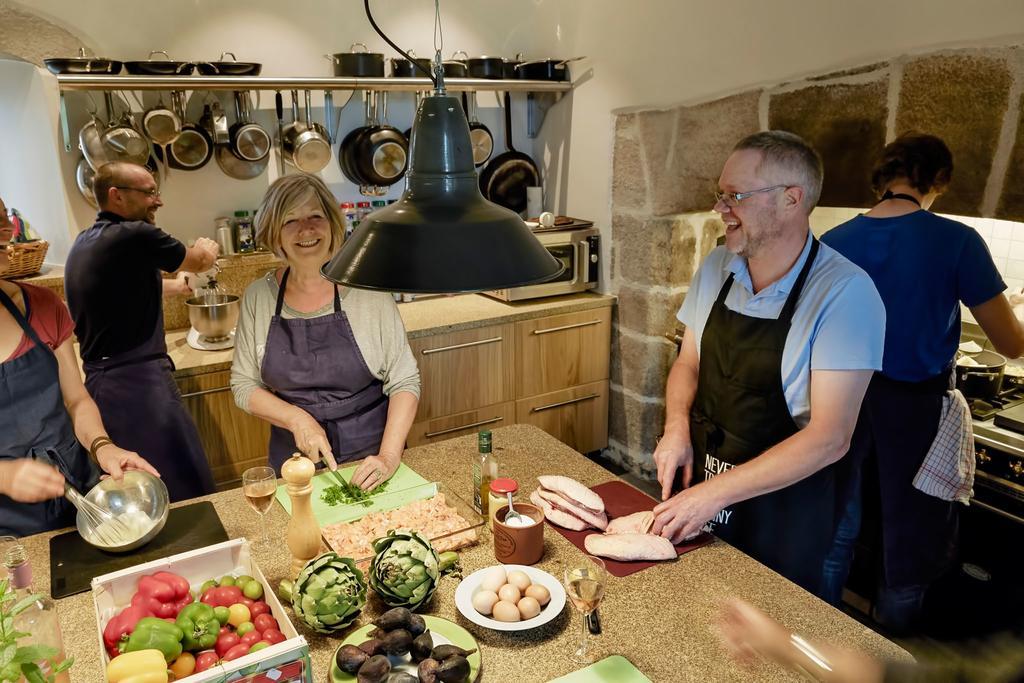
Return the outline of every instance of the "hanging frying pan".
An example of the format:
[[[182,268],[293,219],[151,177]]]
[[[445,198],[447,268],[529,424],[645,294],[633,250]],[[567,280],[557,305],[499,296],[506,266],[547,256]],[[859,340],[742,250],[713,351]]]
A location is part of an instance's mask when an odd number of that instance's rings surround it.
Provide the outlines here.
[[[492,134],[486,126],[477,120],[476,111],[476,91],[470,92],[463,91],[462,96],[464,109],[468,119],[474,164],[477,168],[487,163],[493,152],[494,143]]]
[[[511,98],[506,90],[504,97],[505,134],[507,151],[492,159],[480,173],[479,186],[484,197],[495,203],[518,213],[523,212],[527,206],[527,187],[542,185],[538,167],[529,155],[516,151],[512,143],[511,112]]]
[[[266,169],[269,161],[269,155],[265,155],[261,160],[255,161],[242,160],[233,153],[231,147],[226,145],[217,145],[214,155],[218,165],[225,174],[232,178],[240,180],[247,180],[255,178],[262,174]]]
[[[78,162],[76,170],[76,183],[79,190],[86,202],[94,208],[97,208],[97,202],[93,190],[93,180],[95,173],[84,156]]]
[[[177,169],[186,170],[197,170],[206,165],[213,156],[214,146],[212,135],[204,126],[188,122],[184,122],[179,137],[169,146],[170,166]],[[182,121],[185,121],[184,108],[182,100],[182,92],[172,94],[176,110]],[[210,111],[208,104],[204,111],[204,117]]]

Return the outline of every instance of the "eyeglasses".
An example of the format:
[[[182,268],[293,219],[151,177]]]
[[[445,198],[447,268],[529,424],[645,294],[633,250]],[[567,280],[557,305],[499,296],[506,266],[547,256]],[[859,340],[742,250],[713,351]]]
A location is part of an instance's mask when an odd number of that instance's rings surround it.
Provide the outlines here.
[[[155,189],[147,190],[133,187],[125,186],[113,186],[117,189],[122,190],[132,190],[146,195],[152,198],[158,198],[162,195],[159,189]]]
[[[714,192],[717,201],[722,203],[729,207],[736,207],[740,202],[749,197],[756,194],[772,191],[778,189],[783,189],[789,187],[788,185],[777,185],[744,192]]]

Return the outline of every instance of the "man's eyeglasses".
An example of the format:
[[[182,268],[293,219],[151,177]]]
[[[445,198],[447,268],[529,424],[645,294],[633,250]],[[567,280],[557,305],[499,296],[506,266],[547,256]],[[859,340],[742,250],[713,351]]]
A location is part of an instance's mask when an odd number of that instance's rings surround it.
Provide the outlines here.
[[[156,189],[147,190],[128,186],[113,186],[117,189],[122,190],[131,190],[142,193],[152,198],[157,198],[161,196],[160,190]]]
[[[789,187],[788,185],[777,185],[744,192],[714,192],[717,201],[722,203],[729,207],[736,207],[742,201],[753,195]]]

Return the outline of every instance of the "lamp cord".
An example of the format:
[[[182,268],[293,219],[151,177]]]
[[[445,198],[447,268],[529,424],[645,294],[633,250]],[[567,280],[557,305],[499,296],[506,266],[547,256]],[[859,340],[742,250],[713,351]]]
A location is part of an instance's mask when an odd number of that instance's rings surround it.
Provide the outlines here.
[[[437,87],[437,80],[434,75],[427,70],[408,54],[396,45],[381,29],[377,24],[372,16],[369,0],[364,0],[365,13],[371,26],[384,41],[412,64],[416,68],[425,73],[435,87]],[[435,48],[437,44],[437,35],[440,29],[439,0],[435,0]],[[443,35],[442,37],[442,46],[443,44]]]

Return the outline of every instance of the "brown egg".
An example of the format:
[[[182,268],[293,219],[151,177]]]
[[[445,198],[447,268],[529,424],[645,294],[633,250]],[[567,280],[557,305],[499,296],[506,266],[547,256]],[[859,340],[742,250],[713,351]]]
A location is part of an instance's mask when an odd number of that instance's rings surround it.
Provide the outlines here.
[[[484,615],[491,615],[494,604],[498,601],[498,596],[493,591],[485,590],[479,590],[472,598],[472,604],[475,610]]]
[[[516,586],[519,590],[523,594],[532,583],[529,577],[525,572],[519,570],[515,570],[507,573],[507,583]]]
[[[547,605],[550,600],[550,594],[547,588],[539,584],[533,584],[525,590],[525,596],[535,599],[541,607]]]
[[[493,618],[499,621],[506,622],[517,622],[521,620],[520,612],[516,604],[508,601],[500,600],[493,606],[492,613]]]
[[[511,584],[505,584],[498,590],[497,594],[500,600],[515,604],[519,601],[522,596],[519,588]]]
[[[519,600],[517,607],[521,617],[525,620],[535,617],[540,613],[541,607],[538,601],[534,598],[526,596]]]

